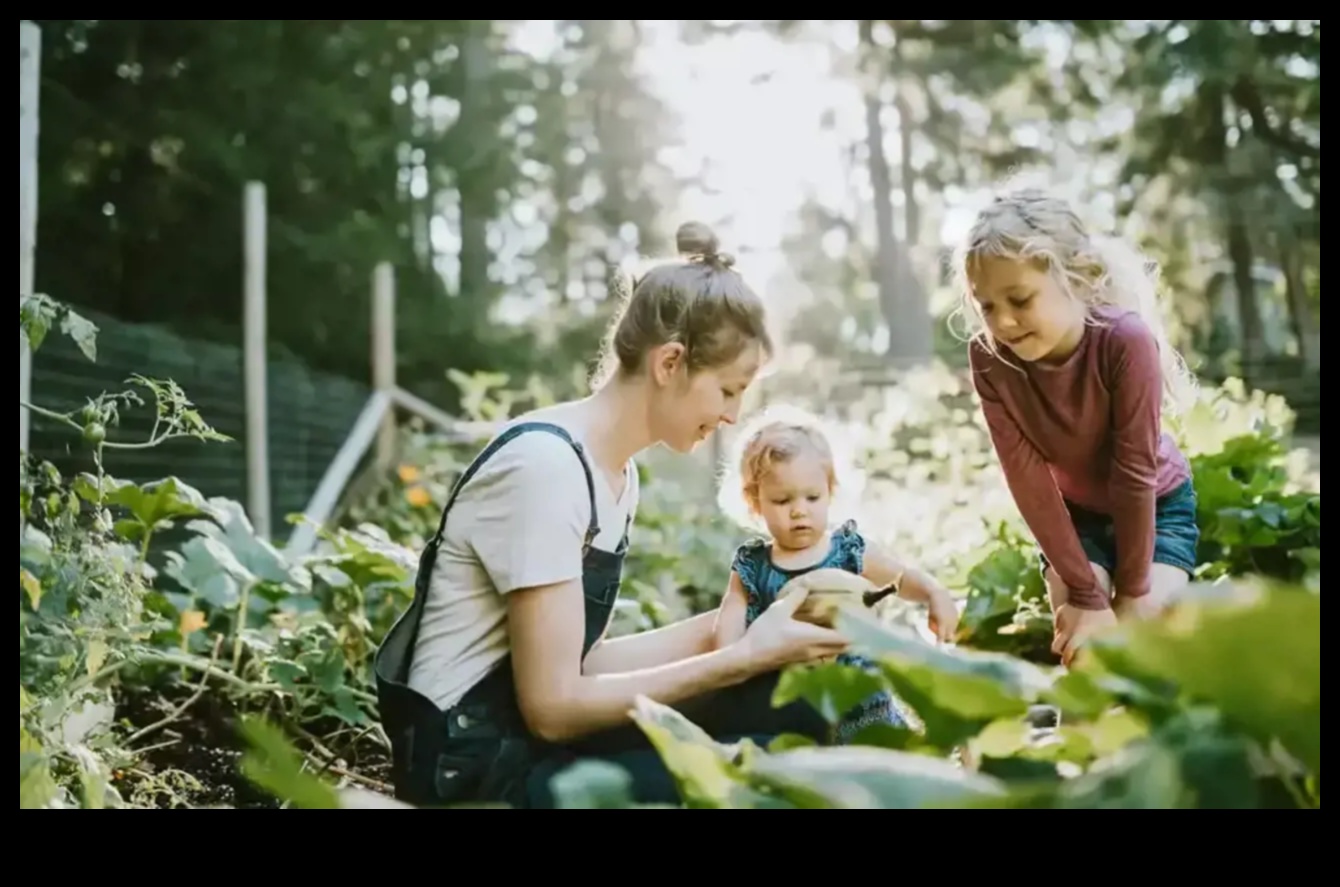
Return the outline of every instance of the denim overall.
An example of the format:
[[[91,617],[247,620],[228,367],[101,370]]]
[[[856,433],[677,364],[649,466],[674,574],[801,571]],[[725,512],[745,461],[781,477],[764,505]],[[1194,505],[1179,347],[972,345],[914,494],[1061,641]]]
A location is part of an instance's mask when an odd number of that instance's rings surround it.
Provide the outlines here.
[[[628,541],[627,527],[617,550],[612,553],[591,547],[599,532],[592,472],[582,447],[561,427],[546,423],[525,421],[505,430],[478,455],[453,486],[437,531],[421,555],[412,604],[391,628],[375,656],[374,667],[381,720],[392,747],[392,778],[397,799],[422,807],[464,803],[504,803],[526,807],[526,779],[534,765],[548,756],[550,748],[528,732],[516,700],[510,655],[447,712],[407,685],[411,662],[433,570],[442,541],[449,512],[463,487],[499,449],[521,434],[534,431],[556,434],[573,447],[585,471],[592,514],[585,538],[582,580],[585,604],[585,633],[581,652],[584,659],[608,627],[618,593]]]

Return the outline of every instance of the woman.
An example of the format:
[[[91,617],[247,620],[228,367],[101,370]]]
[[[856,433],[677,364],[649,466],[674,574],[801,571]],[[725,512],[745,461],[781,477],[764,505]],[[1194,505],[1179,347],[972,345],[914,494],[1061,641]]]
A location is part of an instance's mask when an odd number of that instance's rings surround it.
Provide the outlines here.
[[[658,756],[628,717],[640,694],[678,708],[723,742],[747,734],[762,741],[783,731],[821,736],[825,725],[801,703],[773,711],[769,699],[779,668],[832,656],[847,648],[839,633],[790,619],[800,598],[773,607],[736,642],[716,650],[711,612],[656,631],[606,640],[639,493],[633,455],[659,442],[685,453],[738,415],[743,395],[771,351],[762,302],[734,269],[707,226],[690,222],[679,229],[676,242],[684,259],[654,268],[635,283],[611,331],[597,391],[589,398],[538,410],[509,423],[463,472],[446,504],[438,532],[422,555],[413,604],[389,633],[377,655],[376,672],[383,724],[391,741],[396,797],[421,806],[498,801],[517,807],[552,807],[548,777],[579,756],[599,756],[625,767],[632,774],[637,802],[674,803],[679,797]]]

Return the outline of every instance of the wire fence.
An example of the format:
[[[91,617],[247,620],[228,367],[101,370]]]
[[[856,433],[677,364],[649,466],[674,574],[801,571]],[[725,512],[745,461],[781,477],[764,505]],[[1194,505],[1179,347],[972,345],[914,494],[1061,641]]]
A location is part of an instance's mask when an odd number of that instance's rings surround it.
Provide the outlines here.
[[[107,450],[103,463],[111,475],[139,483],[174,475],[209,497],[226,497],[246,504],[246,428],[242,348],[191,339],[159,327],[126,323],[80,307],[79,312],[99,326],[97,361],[90,362],[69,338],[53,330],[33,358],[32,397],[35,404],[60,412],[81,409],[88,398],[133,387],[126,382],[134,374],[177,381],[208,424],[234,439],[223,444],[178,439],[148,450]],[[277,541],[288,537],[287,515],[303,511],[370,394],[370,385],[315,371],[292,358],[271,355],[268,362],[269,441],[272,526]],[[66,475],[92,469],[91,455],[77,433],[55,422],[34,415],[30,443],[31,454],[54,464]],[[153,397],[141,388],[146,405],[124,414],[116,439],[146,440],[153,428]]]

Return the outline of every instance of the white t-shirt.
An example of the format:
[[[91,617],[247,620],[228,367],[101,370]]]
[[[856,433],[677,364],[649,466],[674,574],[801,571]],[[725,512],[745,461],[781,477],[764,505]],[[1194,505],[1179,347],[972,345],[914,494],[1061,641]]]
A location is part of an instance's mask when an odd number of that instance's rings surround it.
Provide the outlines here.
[[[509,652],[504,595],[516,589],[581,579],[583,548],[589,526],[591,497],[580,458],[569,443],[553,432],[535,428],[514,438],[491,455],[462,490],[451,509],[429,586],[408,684],[446,710],[492,670]],[[518,417],[512,423],[541,421],[560,426],[585,447],[591,465],[599,529],[593,548],[615,552],[631,515],[635,515],[639,494],[636,466],[629,460],[623,494],[617,498],[605,474],[594,465],[578,428],[570,422],[568,404]]]

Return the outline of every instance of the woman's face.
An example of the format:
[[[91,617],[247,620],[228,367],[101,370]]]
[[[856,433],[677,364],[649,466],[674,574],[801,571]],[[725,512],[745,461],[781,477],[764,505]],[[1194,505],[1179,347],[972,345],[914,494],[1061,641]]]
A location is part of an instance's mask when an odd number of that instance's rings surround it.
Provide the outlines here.
[[[736,424],[745,392],[756,376],[762,364],[762,350],[756,343],[750,343],[734,361],[722,367],[701,369],[689,374],[683,362],[683,348],[677,345],[665,346],[655,357],[654,372],[657,383],[654,392],[650,418],[653,435],[676,452],[689,453],[723,424]]]

